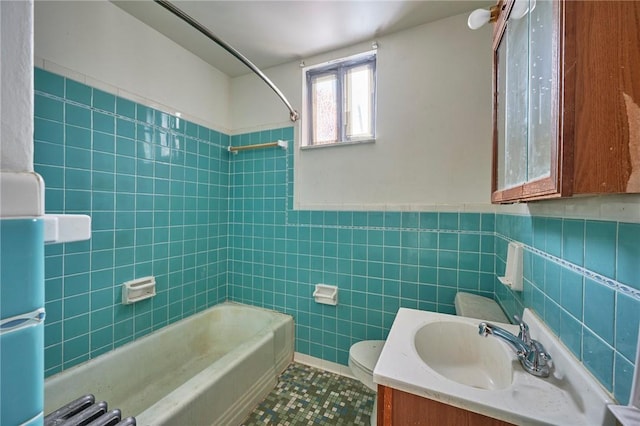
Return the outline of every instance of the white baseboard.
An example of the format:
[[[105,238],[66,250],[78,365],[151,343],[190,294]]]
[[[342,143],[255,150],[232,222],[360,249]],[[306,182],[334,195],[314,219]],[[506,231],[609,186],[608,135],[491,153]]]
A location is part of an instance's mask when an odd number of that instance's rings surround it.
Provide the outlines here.
[[[303,364],[347,377],[358,380],[353,376],[349,367],[336,363],[329,361],[323,360],[319,358],[297,352],[294,352],[294,361]]]

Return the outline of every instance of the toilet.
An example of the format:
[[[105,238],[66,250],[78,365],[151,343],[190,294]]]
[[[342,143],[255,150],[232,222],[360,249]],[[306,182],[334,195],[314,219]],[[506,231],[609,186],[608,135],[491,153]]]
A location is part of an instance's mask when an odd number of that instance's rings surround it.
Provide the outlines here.
[[[348,364],[350,369],[354,376],[373,391],[377,393],[377,386],[373,380],[373,371],[384,345],[385,341],[381,340],[368,340],[358,342],[351,346],[349,353],[349,359]],[[492,322],[509,323],[509,321],[497,303],[493,300],[485,297],[463,292],[458,292],[454,300],[456,315],[464,316]],[[376,426],[377,400],[376,396],[374,403],[371,419],[371,425]]]
[[[349,359],[348,364],[350,369],[354,376],[373,391],[377,393],[377,386],[373,380],[373,371],[381,352],[385,342],[384,340],[368,340],[358,342],[351,346],[349,353]],[[377,400],[375,396],[370,425],[376,426]]]

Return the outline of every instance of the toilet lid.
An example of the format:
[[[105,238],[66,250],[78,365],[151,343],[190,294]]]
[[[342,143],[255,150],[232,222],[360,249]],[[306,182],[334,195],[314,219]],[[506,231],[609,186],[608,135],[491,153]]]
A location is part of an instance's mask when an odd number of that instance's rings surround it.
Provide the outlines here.
[[[372,373],[382,351],[385,341],[383,340],[373,340],[369,341],[361,341],[351,346],[349,355],[352,360],[368,372]]]

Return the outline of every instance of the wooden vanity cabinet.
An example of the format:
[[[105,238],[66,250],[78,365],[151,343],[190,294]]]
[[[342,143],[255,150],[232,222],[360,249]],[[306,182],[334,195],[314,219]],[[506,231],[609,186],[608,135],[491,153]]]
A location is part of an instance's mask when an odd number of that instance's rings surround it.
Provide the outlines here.
[[[435,401],[385,386],[378,385],[378,401],[377,424],[381,426],[399,426],[420,425],[431,426],[435,425],[442,426],[504,426],[512,424],[503,421]]]
[[[571,196],[581,194],[640,193],[640,1],[520,0],[501,0],[498,4],[500,14],[494,28],[493,47],[493,140],[492,203],[505,203]],[[510,16],[516,2],[528,2],[528,12],[519,20]]]

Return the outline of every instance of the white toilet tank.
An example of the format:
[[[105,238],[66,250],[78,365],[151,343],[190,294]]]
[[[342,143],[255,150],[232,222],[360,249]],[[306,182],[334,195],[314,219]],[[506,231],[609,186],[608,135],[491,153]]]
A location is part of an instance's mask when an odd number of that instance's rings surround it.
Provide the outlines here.
[[[498,304],[494,300],[481,296],[463,292],[458,292],[455,297],[454,302],[457,315],[495,322],[510,323],[510,322]]]

